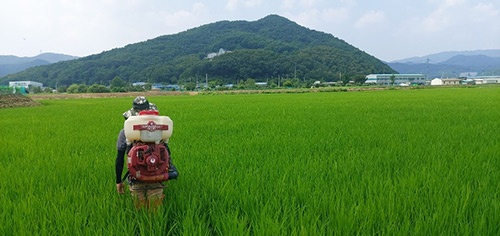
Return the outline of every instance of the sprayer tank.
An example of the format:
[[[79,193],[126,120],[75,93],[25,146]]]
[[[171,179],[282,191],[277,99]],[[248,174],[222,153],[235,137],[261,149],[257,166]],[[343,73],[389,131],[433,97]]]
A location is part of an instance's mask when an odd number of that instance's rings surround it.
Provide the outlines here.
[[[171,119],[167,116],[162,116],[151,114],[144,115],[132,116],[125,121],[124,126],[125,135],[129,143],[136,141],[149,142],[153,142],[157,143],[161,141],[168,142],[168,140],[172,134],[173,128],[173,123]]]

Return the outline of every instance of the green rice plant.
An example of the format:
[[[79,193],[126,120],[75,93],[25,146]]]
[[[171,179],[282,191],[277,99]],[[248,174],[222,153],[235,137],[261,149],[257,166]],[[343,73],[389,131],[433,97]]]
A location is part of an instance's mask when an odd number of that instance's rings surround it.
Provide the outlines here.
[[[153,96],[147,98],[158,105],[161,114],[170,116],[174,122],[174,133],[169,144],[175,164],[181,173],[178,180],[169,182],[163,206],[156,211],[136,210],[129,195],[118,195],[115,190],[114,177],[115,141],[123,122],[122,113],[130,107],[133,98],[42,100],[42,106],[0,110],[2,156],[0,168],[1,213],[0,235],[36,234],[43,235],[287,235],[377,234],[404,235],[499,235],[499,166],[498,125],[500,88],[494,87],[461,88],[371,91],[339,93],[228,94],[208,96]]]

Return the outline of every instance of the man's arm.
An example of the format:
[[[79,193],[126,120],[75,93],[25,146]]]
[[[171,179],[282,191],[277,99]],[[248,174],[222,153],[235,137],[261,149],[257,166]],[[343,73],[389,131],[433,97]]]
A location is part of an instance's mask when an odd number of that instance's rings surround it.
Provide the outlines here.
[[[116,187],[119,194],[124,193],[124,189],[122,181],[122,175],[124,164],[124,156],[126,152],[127,147],[125,134],[123,129],[122,129],[119,134],[117,141],[116,148],[117,146],[117,153],[115,163],[116,184]]]

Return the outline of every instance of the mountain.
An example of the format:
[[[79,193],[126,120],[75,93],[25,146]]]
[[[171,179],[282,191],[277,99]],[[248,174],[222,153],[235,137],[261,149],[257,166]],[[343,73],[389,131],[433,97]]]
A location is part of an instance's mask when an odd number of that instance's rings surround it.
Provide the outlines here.
[[[69,55],[52,53],[44,53],[34,57],[36,59],[38,59],[46,61],[50,63],[55,63],[60,61],[64,61],[71,60],[79,58],[74,56]]]
[[[389,63],[426,63],[429,58],[429,62],[435,64],[444,62],[454,57],[459,55],[466,56],[471,56],[482,55],[495,58],[496,57],[500,57],[500,49],[495,50],[494,48],[489,50],[483,50],[461,51],[451,51],[441,52],[419,57],[414,57],[403,59],[392,61]]]
[[[129,82],[142,82],[175,84],[209,80],[218,80],[225,83],[234,83],[251,78],[257,81],[263,81],[281,78],[297,78],[301,80],[315,80],[336,81],[341,73],[343,79],[357,77],[372,73],[395,73],[395,71],[378,59],[329,34],[309,29],[278,15],[270,15],[256,21],[223,21],[207,24],[172,35],[167,35],[81,58],[28,69],[22,72],[4,77],[3,82],[11,80],[35,80],[49,86],[79,84],[100,84],[107,85],[116,77]]]
[[[76,57],[62,54],[50,53],[45,53],[32,57],[19,57],[10,55],[6,56],[0,56],[0,77],[10,74],[16,73],[35,66],[46,65],[62,61],[71,60],[78,58]]]
[[[491,69],[496,67],[500,67],[500,56],[498,57],[492,57],[484,55],[457,55],[439,64],[461,66],[466,68],[468,67],[473,68],[478,71],[483,71]]]
[[[422,57],[414,57],[387,63],[392,68],[400,73],[418,73],[427,74],[428,78],[443,77],[458,77],[460,73],[469,72],[476,72],[480,75],[496,75],[500,74],[500,50],[478,50],[474,51],[461,51],[437,53]]]

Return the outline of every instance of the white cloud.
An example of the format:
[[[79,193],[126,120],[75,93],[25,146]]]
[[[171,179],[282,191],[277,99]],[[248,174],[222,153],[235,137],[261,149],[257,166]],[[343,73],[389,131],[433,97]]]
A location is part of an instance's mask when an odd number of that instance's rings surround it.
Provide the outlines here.
[[[228,0],[225,6],[226,9],[230,11],[232,11],[236,10],[238,4],[238,0]]]
[[[253,8],[258,6],[262,4],[262,0],[241,0],[241,3],[244,7],[249,8]],[[239,5],[240,5],[240,1],[238,0],[228,0],[226,3],[225,8],[230,11],[235,11],[237,10]]]
[[[478,24],[485,24],[481,26],[487,28],[498,24],[499,6],[498,4],[488,3],[476,3],[472,1],[460,0],[451,0],[437,1],[433,0],[435,9],[428,14],[420,17],[420,23],[415,24],[418,31],[423,33],[430,34],[442,33],[448,35],[460,32],[468,31],[470,32],[474,31],[478,28]]]
[[[180,9],[173,11],[168,11],[167,9],[162,11],[152,11],[152,15],[149,16],[148,19],[137,19],[140,25],[148,22],[152,25],[149,27],[151,32],[156,32],[156,34],[160,34],[163,28],[163,34],[170,34],[182,31],[198,26],[203,23],[203,19],[210,15],[210,11],[204,3],[200,2],[195,2],[187,9]]]
[[[465,3],[465,0],[445,0],[443,4],[444,6],[448,6],[449,7],[461,5]]]
[[[442,31],[448,29],[454,25],[458,21],[467,16],[463,10],[467,7],[464,6],[465,0],[451,0],[437,1],[435,0],[431,2],[435,4],[435,10],[426,16],[421,19],[421,23],[418,27],[421,32],[428,33],[434,33]]]
[[[302,25],[310,25],[333,24],[339,24],[346,21],[349,17],[350,11],[346,8],[330,8],[322,9],[313,8],[302,11],[297,15],[295,20]]]
[[[300,0],[300,5],[304,7],[312,7],[316,5],[317,3],[317,1],[315,0]]]
[[[430,32],[430,33],[439,31],[445,28],[446,28],[449,23],[449,16],[448,16],[441,11],[436,11],[431,14],[424,19],[423,19],[420,29],[424,32]]]
[[[315,9],[307,9],[309,10],[305,10],[296,15],[293,20],[297,22],[298,24],[303,25],[315,25],[319,20],[317,16],[320,14],[319,10]]]
[[[498,19],[499,14],[499,10],[495,8],[494,4],[488,3],[489,4],[483,3],[479,3],[473,7],[472,10],[473,16],[475,20],[483,21],[494,20],[491,22],[495,22],[495,18],[498,24],[499,17]]]
[[[350,11],[348,8],[342,7],[340,8],[329,8],[322,10],[321,17],[322,15],[323,20],[329,23],[336,24],[344,22],[348,19],[350,15]]]
[[[470,0],[428,0],[427,2],[432,5],[445,6],[453,6],[462,4]]]
[[[378,24],[383,23],[386,19],[385,13],[381,11],[379,11],[371,10],[365,14],[355,23],[355,27],[360,28],[364,28],[372,26]]]
[[[295,7],[295,0],[282,0],[280,7],[286,9],[291,9]]]
[[[243,0],[243,5],[247,7],[255,7],[261,5],[262,1],[263,0]]]

